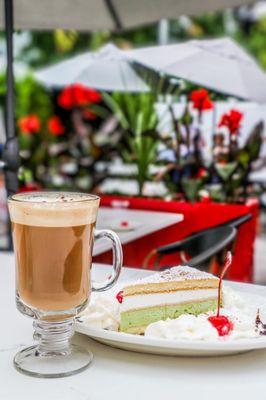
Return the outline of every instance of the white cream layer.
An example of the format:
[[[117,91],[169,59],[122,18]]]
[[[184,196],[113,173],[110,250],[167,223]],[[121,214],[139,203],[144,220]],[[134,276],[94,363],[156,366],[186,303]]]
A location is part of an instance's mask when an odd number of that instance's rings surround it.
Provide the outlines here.
[[[174,292],[155,293],[147,294],[136,295],[124,297],[121,306],[121,312],[124,312],[135,309],[150,307],[162,305],[176,304],[185,302],[194,301],[198,301],[207,299],[212,298],[217,298],[218,294],[218,289],[203,289],[195,290],[182,290]]]

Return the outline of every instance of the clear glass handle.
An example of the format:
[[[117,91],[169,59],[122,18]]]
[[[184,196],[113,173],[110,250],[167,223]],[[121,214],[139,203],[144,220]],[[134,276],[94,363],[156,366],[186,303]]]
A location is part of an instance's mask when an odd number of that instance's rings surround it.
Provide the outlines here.
[[[111,240],[112,245],[113,263],[113,269],[112,274],[108,277],[106,281],[98,282],[92,281],[92,291],[104,291],[108,289],[113,286],[118,279],[120,274],[123,262],[123,256],[121,243],[119,238],[117,234],[113,231],[103,229],[105,230],[95,230],[94,235],[96,240],[104,238]]]

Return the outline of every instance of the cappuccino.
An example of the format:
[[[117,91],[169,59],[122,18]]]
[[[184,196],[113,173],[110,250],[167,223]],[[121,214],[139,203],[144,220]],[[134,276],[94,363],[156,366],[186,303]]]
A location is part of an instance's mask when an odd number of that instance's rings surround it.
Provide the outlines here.
[[[91,288],[90,279],[90,272],[93,243],[93,233],[99,205],[99,200],[98,196],[76,193],[37,192],[13,195],[9,203],[9,208],[12,227],[16,264],[16,286],[17,294],[22,302],[29,307],[47,311],[56,311],[73,309],[83,304],[89,297]]]

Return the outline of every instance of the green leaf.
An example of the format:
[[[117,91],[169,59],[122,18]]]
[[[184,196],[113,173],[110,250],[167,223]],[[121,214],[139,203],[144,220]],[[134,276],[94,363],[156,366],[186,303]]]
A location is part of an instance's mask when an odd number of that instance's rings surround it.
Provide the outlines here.
[[[116,92],[111,95],[107,94],[104,94],[104,98],[111,109],[115,113],[117,117],[120,122],[123,129],[129,129],[134,134],[138,134],[141,132],[154,128],[157,124],[158,120],[156,111],[154,105],[156,100],[156,96],[151,93],[142,93],[138,94],[126,93],[120,93]]]
[[[180,122],[185,125],[190,126],[192,124],[193,120],[193,119],[190,113],[188,105],[186,105],[184,112],[180,119]]]
[[[129,128],[129,123],[123,110],[117,99],[115,95],[112,96],[106,93],[103,93],[102,95],[106,103],[111,109],[116,116],[122,127],[125,130]]]
[[[36,82],[32,76],[28,76],[23,79],[18,81],[16,84],[16,117],[19,118],[25,116],[29,114],[37,114],[40,118],[42,122],[46,122],[46,121],[52,112],[52,107],[51,100],[48,94],[42,86]]]
[[[216,163],[215,166],[216,171],[219,176],[223,181],[227,181],[231,176],[236,169],[238,164],[236,163],[238,162],[229,162],[226,164]]]
[[[250,162],[255,161],[259,156],[263,139],[262,137],[264,128],[264,124],[262,121],[257,124],[256,125],[251,132],[243,148],[243,149],[249,156],[249,158]]]
[[[250,161],[250,156],[248,152],[244,149],[241,149],[238,154],[237,157],[238,162],[244,167],[247,167],[249,165]]]
[[[182,181],[182,187],[186,196],[187,199],[191,201],[195,201],[197,199],[199,190],[203,187],[203,180],[198,178],[196,179],[189,179],[183,178]]]
[[[222,185],[210,185],[208,189],[209,189],[210,196],[212,200],[219,202],[223,202],[227,199],[226,198],[225,192]]]
[[[20,134],[18,137],[19,142],[19,146],[20,150],[26,150],[30,149],[34,142],[35,141],[34,136],[27,134]]]
[[[31,157],[31,161],[32,163],[37,165],[45,161],[47,154],[47,148],[45,144],[46,143],[42,143],[41,145],[36,148]]]

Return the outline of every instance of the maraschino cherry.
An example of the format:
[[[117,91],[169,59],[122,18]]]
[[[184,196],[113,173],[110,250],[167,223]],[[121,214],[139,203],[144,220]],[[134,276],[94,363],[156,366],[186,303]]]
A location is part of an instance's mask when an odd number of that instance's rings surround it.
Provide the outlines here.
[[[232,330],[233,328],[233,324],[228,318],[228,317],[220,315],[221,316],[212,316],[208,318],[208,320],[217,331],[220,337],[221,336],[225,336],[229,334]]]
[[[219,336],[223,336],[227,335],[231,332],[233,328],[233,324],[229,319],[228,317],[220,315],[221,300],[221,296],[222,280],[224,277],[232,262],[232,255],[230,251],[228,251],[226,255],[225,263],[220,276],[218,290],[218,305],[217,312],[216,316],[212,316],[208,318],[208,320],[217,331],[219,335]]]

